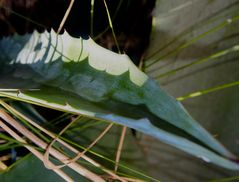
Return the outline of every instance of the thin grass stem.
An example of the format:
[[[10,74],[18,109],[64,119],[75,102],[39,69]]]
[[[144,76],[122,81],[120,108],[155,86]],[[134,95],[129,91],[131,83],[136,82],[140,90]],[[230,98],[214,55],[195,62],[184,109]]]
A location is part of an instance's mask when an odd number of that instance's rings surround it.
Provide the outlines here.
[[[157,78],[157,79],[168,76],[171,76],[182,70],[183,70],[192,66],[195,65],[207,62],[207,61],[216,59],[217,58],[224,56],[229,53],[236,52],[239,50],[239,45],[236,45],[232,47],[215,53],[205,58],[200,59],[188,64],[184,65],[180,67],[169,71],[165,73],[161,74],[155,77]]]
[[[201,39],[214,32],[218,31],[236,21],[239,20],[239,16],[234,16],[234,17],[229,20],[231,21],[226,20],[218,25],[212,28],[207,31],[202,33],[186,42],[187,43],[184,43],[172,51],[161,56],[154,61],[146,65],[146,69],[147,68],[153,65],[159,61],[160,60],[162,60],[177,54],[178,53],[184,49],[188,47],[196,42]]]
[[[90,34],[92,38],[94,35],[94,6],[95,0],[91,0],[91,8],[90,13],[91,13],[90,28]]]
[[[237,86],[239,86],[239,81],[237,81],[229,83],[214,87],[208,89],[202,90],[188,94],[177,98],[178,101],[182,101],[186,99],[192,98],[200,96],[213,92],[221,90],[232,87]]]
[[[238,13],[238,8],[237,8],[228,12],[223,15],[217,16],[220,12],[217,12],[211,16],[215,17],[209,19],[207,18],[191,26],[182,32],[178,35],[172,40],[169,42],[165,44],[160,48],[149,55],[147,55],[146,59],[150,59],[155,56],[159,53],[164,50],[168,47],[173,44],[181,38],[189,34],[194,30],[198,28],[203,28],[201,27],[207,26],[211,24],[217,22],[215,21],[222,20],[220,19],[227,17],[225,16],[230,16],[235,13]],[[236,3],[231,4],[227,7],[225,7],[225,9],[232,8],[237,6],[239,2],[234,2]]]
[[[113,24],[111,20],[111,18],[108,7],[106,1],[107,0],[103,0],[107,14],[110,28],[111,28],[113,37],[117,48],[119,54],[121,54],[121,51],[117,40],[113,26]]]

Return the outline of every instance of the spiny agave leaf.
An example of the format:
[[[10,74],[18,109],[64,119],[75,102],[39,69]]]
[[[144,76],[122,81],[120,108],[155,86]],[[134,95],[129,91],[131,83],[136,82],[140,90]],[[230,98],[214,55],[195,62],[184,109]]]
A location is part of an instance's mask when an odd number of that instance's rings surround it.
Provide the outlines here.
[[[69,36],[66,32],[62,35],[58,35],[52,31],[51,33],[45,32],[41,34],[35,32],[31,35],[22,36],[16,35],[12,37],[3,38],[0,43],[0,56],[1,64],[0,71],[1,75],[0,80],[1,95],[67,111],[86,115],[92,117],[108,120],[131,127],[160,139],[165,142],[183,150],[189,153],[203,158],[230,169],[239,169],[239,165],[226,159],[226,158],[235,159],[235,157],[228,151],[190,116],[180,103],[166,93],[151,79],[137,68],[126,55],[119,55],[103,48],[99,46],[91,39],[85,40]]]

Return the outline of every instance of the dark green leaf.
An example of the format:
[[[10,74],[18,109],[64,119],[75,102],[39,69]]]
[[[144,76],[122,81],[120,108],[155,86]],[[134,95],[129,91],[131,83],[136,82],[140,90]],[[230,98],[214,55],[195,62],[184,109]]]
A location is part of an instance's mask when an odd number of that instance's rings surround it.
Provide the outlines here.
[[[35,182],[43,182],[41,181],[50,182],[64,182],[64,180],[53,171],[52,170],[48,170],[41,161],[34,156],[33,155],[29,155],[25,157],[16,162],[16,163],[5,171],[1,173],[0,174],[0,181],[3,182],[10,182],[15,181],[30,182],[34,181]],[[90,181],[77,174],[71,170],[67,169],[64,169],[64,173],[65,172],[73,178],[71,179],[78,181],[86,182]]]
[[[51,33],[45,32],[41,34],[35,32],[31,35],[21,36],[16,35],[13,37],[3,39],[0,43],[0,55],[1,65],[0,70],[1,74],[0,81],[1,95],[70,112],[81,114],[91,117],[115,122],[130,127],[157,138],[184,151],[227,168],[232,169],[239,169],[239,165],[225,158],[235,159],[235,157],[218,142],[190,116],[180,103],[170,96],[159,87],[156,82],[151,79],[137,68],[126,55],[119,55],[103,48],[99,46],[90,39],[86,40],[69,36],[66,32],[62,35],[57,35],[52,31]]]

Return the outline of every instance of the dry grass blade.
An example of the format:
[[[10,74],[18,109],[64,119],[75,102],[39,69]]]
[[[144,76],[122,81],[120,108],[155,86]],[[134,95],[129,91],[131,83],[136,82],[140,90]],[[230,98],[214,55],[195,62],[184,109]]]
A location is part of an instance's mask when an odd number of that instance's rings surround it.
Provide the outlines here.
[[[123,146],[124,140],[126,134],[127,128],[126,126],[123,126],[121,134],[119,143],[117,151],[116,158],[115,162],[116,162],[114,171],[117,172],[119,162]]]
[[[144,180],[136,179],[137,178],[126,177],[122,177],[123,180],[127,182],[146,182]],[[113,181],[118,180],[110,176],[105,176],[103,177],[109,179],[109,181]]]
[[[107,126],[107,127],[92,143],[82,152],[78,152],[77,156],[72,159],[65,161],[60,161],[64,163],[63,165],[53,166],[54,167],[53,169],[57,168],[61,168],[66,166],[71,163],[75,162],[80,158],[98,142],[109,130],[113,125],[113,123],[112,123]],[[47,147],[46,151],[44,155],[44,163],[47,168],[51,169],[51,167],[52,166],[48,165],[49,159],[49,152],[54,143],[56,142],[60,135],[61,136],[71,125],[71,124],[75,122],[75,121],[80,118],[78,117],[69,124],[60,132],[58,136],[55,137],[52,141]]]
[[[0,159],[1,162],[9,160],[11,157],[11,155],[9,154],[3,156],[1,156]]]
[[[6,170],[7,168],[7,167],[1,160],[0,163],[0,172],[2,170]]]
[[[112,123],[110,124],[106,127],[106,128],[93,142],[82,152],[78,152],[77,156],[72,159],[68,161],[67,160],[67,164],[71,163],[76,161],[80,158],[88,151],[102,138],[110,129],[113,125],[113,123]]]
[[[51,149],[53,145],[62,134],[77,120],[82,117],[80,116],[77,117],[77,118],[72,121],[64,128],[63,129],[58,135],[54,137],[50,144],[47,146],[44,156],[44,161],[43,161],[45,166],[49,169],[56,169],[56,168],[59,169],[68,165],[70,163],[67,161],[60,161],[64,163],[63,165],[53,166],[53,168],[52,167],[50,164],[49,157],[50,149]],[[76,161],[71,161],[74,162]]]
[[[69,0],[71,1],[69,5],[63,18],[61,22],[57,31],[57,34],[59,34],[63,27],[67,18],[68,18],[70,12],[74,3],[74,0]]]
[[[103,0],[105,7],[108,19],[109,25],[111,29],[115,44],[117,48],[119,54],[121,54],[121,51],[117,40],[113,26],[113,25],[109,11],[106,1],[107,0]]]
[[[5,110],[0,109],[0,117],[5,120],[9,124],[16,129],[22,134],[27,137],[27,138],[33,142],[38,146],[45,150],[46,149],[48,145],[47,144],[23,126],[20,124],[4,111]],[[88,179],[92,181],[96,181],[103,182],[104,180],[99,176],[88,170],[77,163],[71,163],[67,165],[69,167],[81,175]],[[60,161],[70,160],[69,159],[69,158],[57,150],[53,148],[50,149],[50,154]]]
[[[28,144],[27,143],[24,139],[20,137],[17,133],[12,130],[0,120],[0,126],[14,138],[18,141],[25,144],[24,146],[33,154],[39,159],[42,161],[43,161],[43,155],[33,147]],[[69,182],[73,182],[73,180],[61,170],[59,169],[54,169],[54,172],[58,174],[60,176],[65,180]],[[6,164],[2,165],[4,166],[0,165],[2,169],[7,169],[7,166],[4,165]],[[51,165],[55,165],[53,164],[51,163]],[[5,168],[2,168],[3,166]]]
[[[40,130],[52,138],[56,138],[57,141],[65,147],[67,148],[76,154],[80,152],[79,151],[59,138],[55,137],[57,136],[39,125],[35,122],[30,119],[6,103],[4,101],[0,100],[0,104],[4,107],[9,111],[15,115],[23,119],[29,123],[33,126]],[[117,175],[113,172],[105,168],[101,165],[92,159],[85,155],[80,156],[85,160],[92,164],[93,165],[97,167],[102,169],[105,172],[111,176],[115,179],[119,180],[123,182],[126,181],[123,178]]]

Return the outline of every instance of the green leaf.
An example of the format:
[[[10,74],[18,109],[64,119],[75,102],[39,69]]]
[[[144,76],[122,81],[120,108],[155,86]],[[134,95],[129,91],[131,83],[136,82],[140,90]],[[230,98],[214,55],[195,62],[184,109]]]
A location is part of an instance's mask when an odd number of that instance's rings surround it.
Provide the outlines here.
[[[41,34],[35,32],[31,35],[20,36],[16,35],[12,37],[3,38],[0,43],[0,58],[1,64],[0,71],[1,75],[0,80],[1,95],[8,97],[65,111],[75,113],[82,114],[91,117],[116,122],[150,135],[191,154],[227,168],[239,170],[239,165],[227,159],[237,159],[216,140],[190,116],[180,103],[170,96],[159,87],[157,83],[142,72],[134,65],[126,55],[121,55],[114,53],[99,46],[90,39],[86,40],[69,36],[66,32],[62,35],[58,35],[52,31],[51,33],[45,32]]]
[[[28,182],[32,181],[39,182],[43,181],[48,182],[53,182],[55,181],[60,182],[64,182],[64,180],[53,171],[52,170],[48,170],[44,165],[39,159],[32,155],[27,155],[27,156],[21,159],[15,163],[5,171],[1,172],[0,175],[0,181],[4,182],[17,181],[23,181]],[[69,175],[76,181],[88,182],[89,180],[77,174],[71,170],[67,169],[69,168],[64,168],[64,172]]]

